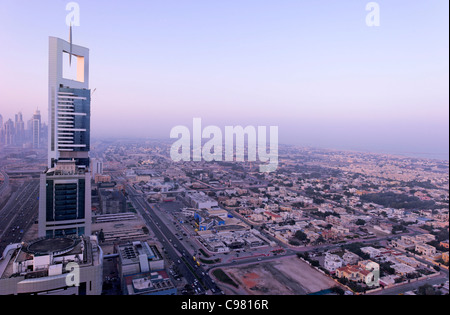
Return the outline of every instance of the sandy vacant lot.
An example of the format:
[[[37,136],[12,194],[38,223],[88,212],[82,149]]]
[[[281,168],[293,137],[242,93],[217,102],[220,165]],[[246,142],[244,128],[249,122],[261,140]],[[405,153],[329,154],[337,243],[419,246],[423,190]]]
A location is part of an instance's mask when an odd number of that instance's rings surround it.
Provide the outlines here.
[[[321,273],[312,268],[307,264],[296,257],[287,257],[271,261],[260,263],[228,268],[224,270],[230,277],[251,295],[303,295],[316,292],[330,288],[336,285],[334,281]]]

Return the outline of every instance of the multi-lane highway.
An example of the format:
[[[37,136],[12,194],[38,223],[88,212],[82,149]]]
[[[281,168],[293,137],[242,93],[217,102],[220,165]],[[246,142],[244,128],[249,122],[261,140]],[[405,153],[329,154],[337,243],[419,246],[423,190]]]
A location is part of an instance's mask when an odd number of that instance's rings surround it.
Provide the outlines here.
[[[180,273],[184,276],[188,283],[192,284],[196,292],[200,294],[204,293],[210,290],[212,294],[217,294],[222,291],[211,278],[202,266],[198,266],[183,243],[172,232],[155,212],[151,205],[140,195],[135,193],[133,189],[127,186],[128,198],[139,212],[159,240],[163,245],[165,252],[176,265]]]
[[[9,185],[9,177],[7,173],[2,169],[0,169],[0,172],[3,178],[3,182],[1,186],[0,184],[0,195],[4,192]]]
[[[20,242],[24,233],[31,225],[37,217],[38,211],[39,180],[29,180],[24,183],[13,193],[4,207],[0,211],[0,256],[7,244]]]

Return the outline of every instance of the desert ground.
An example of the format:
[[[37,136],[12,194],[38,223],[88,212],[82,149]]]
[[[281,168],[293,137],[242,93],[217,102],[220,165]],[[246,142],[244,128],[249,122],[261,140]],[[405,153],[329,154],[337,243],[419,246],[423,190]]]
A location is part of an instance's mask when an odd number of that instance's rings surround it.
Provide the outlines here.
[[[227,268],[223,269],[236,283],[250,295],[304,295],[328,289],[336,285],[334,281],[296,257],[287,257],[269,261]]]

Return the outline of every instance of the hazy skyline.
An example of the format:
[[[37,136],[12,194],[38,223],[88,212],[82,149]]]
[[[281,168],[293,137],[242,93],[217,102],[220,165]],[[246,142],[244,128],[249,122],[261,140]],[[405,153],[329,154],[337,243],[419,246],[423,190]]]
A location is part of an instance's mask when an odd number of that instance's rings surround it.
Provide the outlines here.
[[[205,125],[279,125],[279,142],[283,143],[348,149],[403,153],[422,153],[448,159],[449,124],[448,1],[379,1],[381,26],[369,28],[365,22],[367,1],[303,1],[297,0],[167,1],[76,1],[80,7],[80,25],[73,29],[74,43],[90,48],[90,88],[95,91],[92,100],[92,137],[133,136],[168,139],[171,128],[177,125],[191,126],[193,117],[201,117]],[[0,113],[5,121],[21,110],[26,120],[38,107],[46,123],[48,102],[48,36],[68,39],[69,31],[66,25],[66,1],[34,1],[0,0],[0,70]]]

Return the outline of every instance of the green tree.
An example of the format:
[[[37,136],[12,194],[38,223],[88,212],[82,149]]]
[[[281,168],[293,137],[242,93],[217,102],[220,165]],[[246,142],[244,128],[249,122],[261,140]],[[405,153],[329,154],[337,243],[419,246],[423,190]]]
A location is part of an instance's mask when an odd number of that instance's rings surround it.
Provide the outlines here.
[[[300,230],[295,233],[295,238],[301,241],[306,241],[308,238],[306,234],[302,231],[301,232]]]
[[[441,295],[441,293],[440,291],[435,289],[432,285],[428,284],[424,284],[424,285],[419,287],[417,291],[418,295]]]

